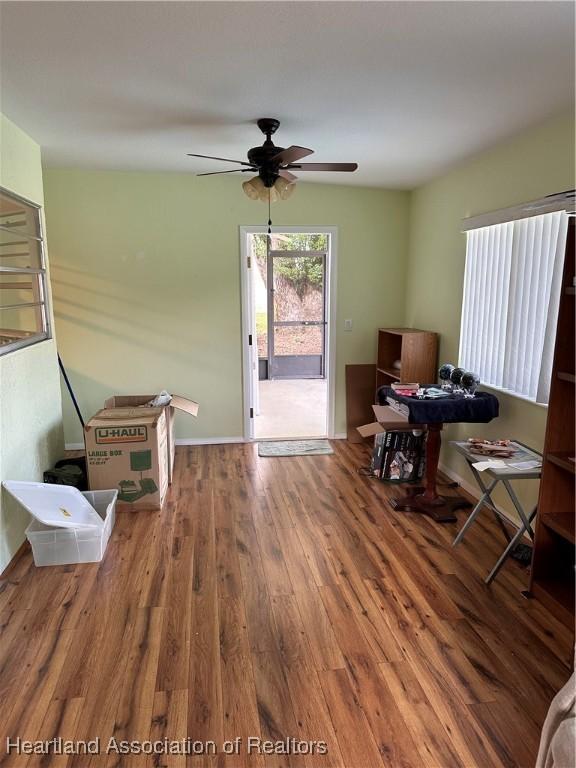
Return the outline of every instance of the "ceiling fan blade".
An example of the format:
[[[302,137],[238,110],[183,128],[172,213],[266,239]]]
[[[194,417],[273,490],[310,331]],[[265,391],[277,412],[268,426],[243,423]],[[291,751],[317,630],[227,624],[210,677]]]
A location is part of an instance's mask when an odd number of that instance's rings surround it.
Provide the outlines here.
[[[235,163],[246,166],[253,167],[252,164],[247,162],[218,157],[202,155],[202,154],[187,153],[187,156],[208,159],[217,160],[226,162]]]
[[[289,166],[289,170],[302,171],[329,171],[352,172],[358,169],[358,163],[314,163],[294,164],[292,162]]]
[[[287,165],[307,156],[313,154],[314,150],[294,145],[283,150],[271,158],[271,162],[283,165]]]
[[[298,177],[290,172],[290,171],[283,169],[279,169],[278,171],[278,175],[284,179],[292,183],[296,182]]]
[[[207,172],[196,174],[196,176],[205,176],[212,175],[225,174],[239,172],[243,172],[252,171],[252,168],[246,168],[248,169],[241,168],[239,169],[233,169],[224,171],[214,172]]]

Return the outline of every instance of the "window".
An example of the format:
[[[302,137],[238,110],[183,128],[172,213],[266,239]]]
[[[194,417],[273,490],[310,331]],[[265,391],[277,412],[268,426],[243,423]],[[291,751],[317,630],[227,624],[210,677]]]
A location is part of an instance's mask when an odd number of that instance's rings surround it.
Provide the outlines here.
[[[38,207],[0,188],[0,355],[50,338],[49,314],[47,306],[46,273],[40,211]]]
[[[478,374],[484,384],[541,404],[548,402],[557,317],[567,232],[568,216],[564,210],[489,226],[468,231],[460,340],[459,365]]]

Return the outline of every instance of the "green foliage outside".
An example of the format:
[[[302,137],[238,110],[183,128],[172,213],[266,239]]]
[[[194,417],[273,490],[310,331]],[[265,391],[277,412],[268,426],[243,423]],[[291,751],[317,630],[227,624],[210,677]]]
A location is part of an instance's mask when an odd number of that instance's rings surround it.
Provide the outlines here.
[[[256,330],[257,334],[265,334],[267,331],[267,316],[266,312],[256,312]]]
[[[292,286],[301,300],[309,290],[321,290],[323,277],[323,265],[321,257],[290,257],[285,259],[277,259],[275,265],[275,274],[281,277],[288,285]],[[317,234],[295,233],[293,234],[284,234],[274,237],[274,249],[284,251],[327,251],[327,234]],[[267,235],[254,235],[254,250],[260,271],[265,280],[267,247]]]

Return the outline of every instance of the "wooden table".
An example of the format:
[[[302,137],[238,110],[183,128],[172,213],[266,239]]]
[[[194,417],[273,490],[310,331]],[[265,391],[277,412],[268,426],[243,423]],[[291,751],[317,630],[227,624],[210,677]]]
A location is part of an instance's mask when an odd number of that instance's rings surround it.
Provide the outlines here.
[[[397,511],[415,512],[428,515],[436,522],[455,522],[457,519],[454,513],[456,509],[469,507],[473,505],[461,495],[443,496],[437,493],[437,478],[438,464],[441,445],[441,431],[444,424],[432,423],[427,425],[426,457],[425,476],[426,483],[425,487],[414,487],[402,496],[394,498],[390,501],[392,508]]]
[[[472,506],[468,500],[461,495],[445,496],[438,494],[437,483],[438,464],[441,446],[441,432],[445,422],[458,423],[462,422],[483,423],[489,422],[498,412],[498,400],[493,395],[481,392],[474,398],[465,398],[461,396],[452,396],[438,400],[429,400],[397,396],[391,388],[383,387],[377,392],[380,403],[390,396],[408,409],[407,419],[409,423],[425,423],[427,428],[425,486],[412,488],[402,496],[392,499],[390,503],[394,510],[414,512],[427,515],[436,522],[456,522],[454,510]]]

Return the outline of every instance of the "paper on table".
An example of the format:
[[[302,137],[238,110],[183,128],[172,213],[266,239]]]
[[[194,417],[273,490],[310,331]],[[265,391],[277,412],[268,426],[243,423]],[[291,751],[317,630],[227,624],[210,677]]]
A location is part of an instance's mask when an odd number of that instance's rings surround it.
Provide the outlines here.
[[[528,460],[530,461],[525,461],[513,463],[508,463],[508,467],[520,470],[526,470],[533,469],[541,467],[542,462],[538,460]]]
[[[498,468],[502,469],[508,466],[503,460],[497,459],[490,459],[485,461],[475,462],[472,466],[478,471],[484,471],[491,468],[497,469]]]

